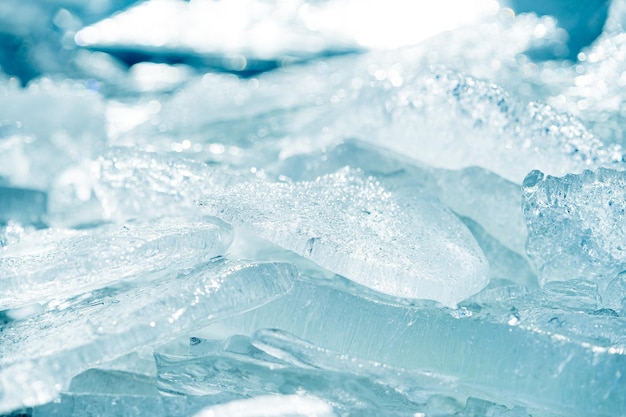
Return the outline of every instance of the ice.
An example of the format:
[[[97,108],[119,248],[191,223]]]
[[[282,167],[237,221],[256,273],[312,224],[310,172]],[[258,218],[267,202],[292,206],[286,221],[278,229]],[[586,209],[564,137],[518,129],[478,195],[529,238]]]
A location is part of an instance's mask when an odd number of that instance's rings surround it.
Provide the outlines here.
[[[380,100],[374,101],[375,89],[369,92],[372,96],[360,99],[373,104],[357,106],[355,115],[342,121],[347,125],[360,127],[353,132],[346,131],[345,136],[357,137],[394,150],[431,165],[451,169],[462,168],[475,165],[485,168],[513,182],[520,183],[528,171],[538,169],[555,174],[578,172],[590,166],[608,166],[622,162],[621,148],[606,147],[589,133],[580,121],[566,114],[560,114],[550,107],[534,102],[525,103],[516,101],[504,90],[495,84],[476,79],[469,75],[442,68],[437,68],[417,75]],[[356,124],[355,120],[369,121]],[[446,108],[446,112],[438,112],[442,108]]]
[[[441,417],[607,417],[626,415],[626,275],[621,243],[624,238],[624,36],[626,1],[596,0],[570,6],[553,1],[495,0],[422,2],[389,1],[176,0],[0,0],[0,416],[186,416],[303,415]]]
[[[478,167],[472,167],[459,170],[449,170],[439,169],[417,163],[399,154],[382,150],[365,142],[349,139],[338,145],[322,152],[306,153],[289,157],[276,164],[271,165],[266,169],[276,177],[285,176],[294,180],[315,180],[318,176],[331,173],[345,166],[361,169],[365,174],[374,176],[386,187],[396,189],[408,186],[418,186],[437,197],[457,214],[471,218],[478,223],[502,244],[521,255],[525,255],[526,228],[520,209],[520,186]]]
[[[563,177],[552,177],[537,171],[530,172],[523,184],[523,210],[529,233],[527,249],[529,257],[536,265],[541,283],[557,280],[583,279],[597,282],[603,295],[608,281],[616,277],[625,267],[626,255],[622,246],[626,236],[623,218],[625,209],[624,187],[626,180],[625,172],[606,169],[601,169],[594,171],[585,171],[580,175],[569,174]]]
[[[134,151],[126,148],[109,148],[96,160],[89,160],[59,178],[52,190],[50,198],[50,216],[53,224],[74,226],[102,221],[113,221],[122,222],[129,219],[142,218],[158,218],[163,216],[196,215],[201,214],[196,203],[203,195],[217,193],[234,183],[251,180],[250,175],[220,166],[209,167],[205,164],[174,156],[168,157],[154,153]]]
[[[390,190],[401,190],[405,187],[417,187],[437,197],[457,214],[463,217],[463,221],[473,233],[490,264],[490,273],[492,277],[506,278],[520,283],[536,287],[536,277],[526,257],[527,232],[520,206],[521,187],[481,168],[473,167],[460,170],[444,170],[417,164],[400,155],[385,151],[358,140],[348,140],[325,151],[302,154],[287,158],[269,166],[267,172],[277,178],[289,178],[295,180],[315,180],[318,176],[331,173],[344,166],[361,169],[364,174],[373,176]]]
[[[147,413],[152,416],[191,415],[211,402],[201,398],[190,398],[166,396],[159,395],[154,377],[141,374],[122,371],[113,371],[97,369],[91,369],[72,378],[69,388],[61,394],[58,400],[38,407],[34,407],[32,413],[33,417],[39,417],[58,416],[62,417],[111,416],[141,416]],[[230,401],[231,397],[222,395],[211,399],[222,402]]]
[[[285,394],[296,391],[301,395],[312,395],[328,403],[339,415],[390,415],[413,416],[420,413],[428,415],[465,415],[482,411],[486,415],[511,415],[528,416],[520,406],[512,411],[503,406],[470,397],[459,399],[467,405],[463,407],[455,396],[454,381],[449,378],[438,378],[428,373],[411,372],[403,369],[393,368],[380,363],[361,360],[313,345],[286,332],[273,329],[260,329],[252,337],[232,336],[225,341],[194,338],[190,340],[190,354],[186,356],[158,353],[157,358],[159,370],[159,387],[167,392],[185,394],[192,398],[202,398],[205,394],[213,392],[232,391],[234,395],[256,396],[275,391]],[[230,370],[237,369],[238,379]],[[436,393],[447,391],[450,395]]]
[[[47,212],[47,194],[37,190],[0,186],[0,223],[5,224],[11,221],[15,221],[24,224],[29,224],[39,226],[45,224],[45,219]]]
[[[527,408],[530,415],[560,415],[583,416],[591,414],[602,416],[618,415],[626,410],[624,387],[620,380],[624,374],[626,343],[623,336],[624,319],[604,310],[584,310],[593,306],[588,303],[589,285],[576,285],[566,288],[549,288],[540,293],[523,291],[514,286],[494,286],[479,294],[486,302],[467,300],[458,311],[426,306],[403,306],[357,295],[354,288],[346,291],[304,282],[296,282],[294,290],[282,298],[244,315],[226,320],[204,331],[209,335],[232,334],[249,335],[262,328],[280,328],[321,348],[341,352],[345,355],[415,372],[427,373],[433,377],[448,378],[447,388],[462,398],[467,395],[498,402],[498,398],[507,398],[507,403]],[[386,383],[397,384],[396,380],[388,378]],[[294,305],[306,307],[294,309]]]
[[[310,259],[327,269],[380,292],[400,297],[435,300],[445,305],[451,306],[482,289],[488,282],[488,263],[472,236],[460,221],[434,198],[412,186],[390,191],[374,178],[365,176],[358,170],[346,168],[315,180],[291,183],[273,183],[257,182],[238,184],[215,196],[208,196],[201,202],[205,211],[249,232]]]
[[[334,145],[346,138],[357,138],[397,152],[434,167],[457,169],[477,166],[487,169],[519,185],[530,170],[537,169],[556,175],[581,171],[589,167],[622,166],[623,151],[619,145],[602,143],[576,118],[539,102],[516,98],[498,85],[443,66],[432,66],[419,63],[415,66],[395,67],[389,56],[380,64],[378,55],[366,55],[356,62],[344,58],[327,65],[314,64],[273,73],[250,80],[239,80],[222,76],[204,77],[162,104],[160,112],[138,130],[140,137],[158,129],[153,135],[163,138],[163,131],[178,132],[164,136],[168,146],[174,146],[171,140],[182,133],[189,142],[188,149],[203,148],[205,142],[239,146],[253,155],[273,151],[282,157]],[[233,136],[223,141],[213,130],[233,129]],[[247,121],[244,125],[232,120],[235,115]],[[280,94],[283,89],[293,90],[295,94]],[[402,60],[402,52],[397,52],[396,58]]]
[[[373,47],[392,48],[413,44],[434,35],[495,14],[498,9],[497,2],[490,0],[476,1],[469,6],[461,2],[447,0],[436,7],[413,4],[409,5],[401,1],[371,1],[366,9],[351,1],[316,2],[296,1],[286,3],[275,1],[241,0],[226,3],[197,0],[192,2],[174,1],[150,1],[139,4],[123,12],[80,30],[75,37],[77,44],[84,47],[106,51],[122,56],[134,54],[149,59],[180,61],[237,73],[251,74],[316,57],[355,51]]]
[[[261,329],[251,336],[234,335],[225,340],[190,339],[189,355],[174,354],[160,351],[156,353],[159,391],[170,394],[187,395],[198,398],[218,392],[228,392],[243,397],[263,395],[274,392],[312,395],[325,401],[341,415],[377,414],[382,415],[394,414],[409,415],[417,411],[423,411],[423,401],[433,396],[435,392],[450,392],[450,379],[434,377],[425,373],[418,373],[390,367],[380,363],[362,360],[319,347],[286,332],[274,329]]]
[[[18,243],[10,245],[0,250],[0,284],[3,289],[0,299],[0,310],[12,309],[36,303],[52,303],[61,304],[66,298],[108,285],[152,275],[157,277],[175,274],[178,269],[185,268],[224,254],[232,240],[232,228],[216,219],[206,218],[169,218],[143,222],[129,222],[123,225],[109,225],[90,230],[77,231],[48,229],[27,234]]]
[[[38,405],[53,400],[74,375],[95,365],[127,354],[138,348],[165,342],[186,332],[201,328],[212,322],[259,306],[287,292],[291,287],[295,271],[291,265],[284,263],[262,263],[217,260],[187,269],[182,269],[150,283],[123,283],[74,298],[53,310],[23,321],[12,322],[5,325],[0,336],[0,411],[7,412],[20,407]]]
[[[43,79],[24,89],[8,85],[0,85],[0,175],[12,185],[47,190],[53,182],[63,171],[87,158],[95,157],[102,149],[106,140],[104,110],[104,104],[101,96],[87,89],[79,82],[56,83],[49,79]]]

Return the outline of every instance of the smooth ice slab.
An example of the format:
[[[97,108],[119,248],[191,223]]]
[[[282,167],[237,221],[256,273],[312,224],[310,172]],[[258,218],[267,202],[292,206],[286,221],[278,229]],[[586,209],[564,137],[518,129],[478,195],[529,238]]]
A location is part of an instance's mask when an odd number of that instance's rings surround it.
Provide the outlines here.
[[[186,332],[197,330],[216,320],[260,306],[290,291],[296,271],[289,263],[257,263],[219,259],[150,283],[128,284],[96,291],[86,296],[71,300],[63,307],[26,320],[6,324],[0,331],[0,412],[7,412],[20,407],[42,404],[52,400],[74,375],[96,364],[125,355],[140,347],[165,342]]]
[[[293,291],[286,296],[244,315],[226,319],[202,333],[210,337],[233,333],[247,335],[264,328],[282,329],[325,349],[411,371],[426,372],[436,377],[448,377],[448,388],[458,395],[470,395],[496,402],[526,407],[531,415],[577,416],[584,417],[591,415],[610,417],[626,413],[626,385],[622,383],[626,370],[626,340],[624,336],[625,319],[605,310],[595,310],[593,287],[583,283],[570,283],[566,286],[548,286],[543,291],[530,293],[517,286],[487,288],[470,300],[463,302],[458,310],[424,306],[402,306],[363,298],[355,288],[345,292],[329,287],[297,281]],[[397,380],[385,378],[387,384],[397,384]]]
[[[289,183],[251,182],[237,185],[218,195],[207,196],[202,203],[206,211],[249,232],[308,258],[323,267],[377,291],[399,297],[436,300],[445,305],[452,306],[483,288],[488,283],[488,264],[472,235],[460,221],[435,198],[420,193],[419,189],[409,187],[392,191],[387,190],[373,177],[365,177],[359,170],[345,169],[323,176],[314,181]]]
[[[89,230],[68,230],[48,229],[27,234],[21,241],[0,249],[0,285],[3,289],[0,295],[0,311],[19,307],[34,303],[44,303],[54,300],[61,303],[65,298],[122,281],[154,274],[165,275],[175,273],[178,269],[190,267],[225,253],[233,239],[232,228],[218,219],[207,217],[194,218],[168,218],[142,222],[129,222],[124,225],[108,225]]]
[[[188,355],[171,354],[159,351],[155,354],[159,390],[170,395],[205,396],[221,392],[239,396],[243,398],[274,393],[312,395],[323,400],[332,406],[339,415],[360,415],[364,413],[375,415],[389,415],[396,411],[423,411],[422,402],[434,392],[445,392],[451,390],[451,380],[447,378],[436,378],[431,375],[390,367],[377,362],[366,361],[316,346],[281,330],[273,329],[263,329],[250,336],[234,335],[225,340],[209,340],[191,337]]]
[[[523,210],[529,233],[527,248],[528,254],[537,267],[541,283],[557,280],[583,279],[597,281],[603,292],[607,282],[626,268],[626,172],[604,169],[595,171],[585,171],[579,175],[570,174],[563,177],[547,176],[537,170],[529,173],[523,184]]]

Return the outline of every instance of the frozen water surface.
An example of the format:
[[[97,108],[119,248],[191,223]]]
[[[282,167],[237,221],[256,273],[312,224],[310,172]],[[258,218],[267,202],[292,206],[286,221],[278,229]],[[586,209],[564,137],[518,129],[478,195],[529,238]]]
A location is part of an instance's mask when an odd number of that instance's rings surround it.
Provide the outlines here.
[[[626,1],[599,0],[567,5],[552,1],[495,0],[422,2],[385,1],[133,0],[5,0],[0,3],[0,416],[262,416],[561,417],[626,415],[626,281],[624,249],[624,83]]]

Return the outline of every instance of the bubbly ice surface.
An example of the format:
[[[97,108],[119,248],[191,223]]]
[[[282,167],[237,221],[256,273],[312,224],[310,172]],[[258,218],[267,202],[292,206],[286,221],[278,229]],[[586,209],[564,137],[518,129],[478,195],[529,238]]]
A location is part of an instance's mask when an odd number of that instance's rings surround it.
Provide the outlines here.
[[[624,269],[626,258],[624,243],[626,239],[626,228],[624,223],[626,174],[622,171],[600,169],[596,171],[584,171],[581,175],[570,174],[560,178],[545,175],[538,171],[533,171],[526,177],[523,187],[523,209],[529,233],[528,242],[528,253],[538,270],[540,281],[544,283],[555,280],[585,279],[598,282],[603,292],[608,282]]]
[[[488,264],[471,234],[457,218],[435,199],[413,187],[389,191],[373,177],[367,177],[357,170],[344,169],[332,174],[322,176],[313,181],[289,183],[271,183],[257,182],[235,185],[219,195],[205,197],[202,204],[205,211],[261,237],[297,253],[332,271],[380,292],[400,297],[436,300],[447,306],[454,305],[483,288],[488,283]]]

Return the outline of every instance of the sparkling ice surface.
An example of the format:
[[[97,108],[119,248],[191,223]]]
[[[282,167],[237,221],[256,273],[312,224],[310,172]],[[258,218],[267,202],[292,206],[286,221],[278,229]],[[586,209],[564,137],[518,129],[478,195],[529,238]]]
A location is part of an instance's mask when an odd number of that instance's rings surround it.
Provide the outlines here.
[[[608,281],[616,277],[626,267],[626,225],[624,218],[626,207],[626,176],[625,172],[606,169],[600,169],[594,172],[586,171],[578,175],[568,175],[562,178],[547,176],[538,171],[531,172],[525,179],[523,189],[523,208],[529,232],[528,243],[528,253],[538,269],[540,279],[543,283],[554,280],[585,279],[598,282],[604,289]]]
[[[501,0],[410,2],[399,0],[352,1],[202,0],[1,0],[0,5],[0,417],[257,417],[261,416],[536,417],[626,416],[626,141],[625,137],[626,0],[576,2]]]
[[[488,283],[488,264],[472,235],[456,217],[436,200],[411,188],[389,192],[373,178],[363,176],[361,172],[345,169],[310,182],[298,182],[291,184],[271,184],[257,183],[235,186],[202,203],[206,211],[250,232],[312,260],[321,266],[378,291],[398,297],[430,299],[452,306],[483,288]]]

